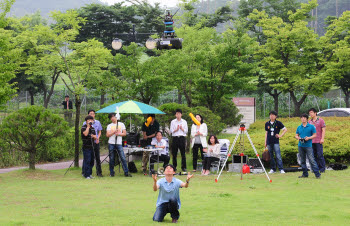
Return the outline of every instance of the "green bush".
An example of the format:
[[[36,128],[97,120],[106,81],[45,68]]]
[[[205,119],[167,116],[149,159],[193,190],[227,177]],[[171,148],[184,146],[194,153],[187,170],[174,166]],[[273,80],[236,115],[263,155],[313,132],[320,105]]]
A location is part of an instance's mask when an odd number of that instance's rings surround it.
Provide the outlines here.
[[[215,104],[213,112],[216,114],[221,117],[222,120],[221,121],[227,125],[225,126],[231,126],[238,125],[241,120],[243,117],[243,115],[239,114],[239,110],[238,109],[232,101],[232,99],[227,99],[223,97],[222,97],[220,102],[219,102]]]
[[[53,162],[61,160],[67,158],[74,157],[74,146],[75,142],[74,131],[74,127],[71,127],[62,135],[54,138],[45,143],[38,152],[37,159],[39,161],[44,162],[48,161],[49,162]],[[81,139],[80,138],[80,143],[82,143]]]
[[[29,154],[28,162],[31,169],[35,169],[35,163],[39,155],[48,151],[48,142],[64,134],[68,128],[67,124],[63,118],[42,107],[36,106],[29,106],[31,107],[24,108],[7,116],[2,122],[0,129],[0,142],[3,143],[8,150],[1,150],[6,151],[11,150],[24,152]]]

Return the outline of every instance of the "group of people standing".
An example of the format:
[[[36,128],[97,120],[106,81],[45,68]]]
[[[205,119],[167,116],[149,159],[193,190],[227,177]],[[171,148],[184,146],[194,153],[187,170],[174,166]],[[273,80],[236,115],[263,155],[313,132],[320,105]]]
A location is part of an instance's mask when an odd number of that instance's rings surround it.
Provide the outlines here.
[[[308,169],[306,163],[306,157],[308,158],[312,169],[317,179],[321,179],[321,173],[324,173],[326,168],[323,153],[323,146],[325,135],[325,131],[326,125],[323,119],[317,116],[317,112],[315,108],[311,108],[308,112],[310,114],[303,114],[300,116],[301,124],[296,131],[295,137],[298,141],[298,150],[303,174],[298,178],[304,178],[308,177]],[[271,158],[270,164],[271,167],[270,174],[276,172],[276,163],[277,161],[277,166],[281,173],[285,173],[282,160],[279,142],[279,139],[283,137],[287,130],[283,123],[277,120],[277,112],[271,111],[269,114],[270,120],[265,125],[266,134],[265,137],[265,146],[268,150]],[[283,133],[280,133],[281,129]]]
[[[83,157],[82,175],[87,179],[92,179],[92,169],[96,159],[96,173],[98,177],[102,177],[102,173],[100,157],[100,143],[99,138],[101,137],[101,133],[103,129],[101,123],[95,119],[95,110],[89,110],[88,115],[85,120],[81,129],[81,133],[83,144]],[[116,158],[118,155],[121,162],[123,169],[125,177],[131,177],[133,176],[129,173],[128,166],[122,145],[122,137],[126,136],[126,128],[124,123],[120,122],[115,113],[111,113],[107,116],[111,122],[107,127],[106,133],[106,137],[108,137],[109,163],[110,176],[114,177],[115,173],[114,169]]]
[[[81,130],[81,134],[83,142],[83,155],[84,155],[82,175],[88,179],[92,179],[92,168],[96,159],[96,173],[98,177],[102,177],[102,172],[100,158],[100,142],[101,132],[103,129],[101,123],[95,119],[95,111],[90,109]],[[191,128],[191,147],[193,151],[193,172],[196,172],[199,155],[197,154],[200,152],[203,165],[202,175],[209,175],[210,167],[213,161],[217,161],[220,153],[220,146],[216,135],[210,135],[207,142],[208,129],[206,124],[200,114],[194,115],[201,125],[193,124]],[[122,137],[126,136],[126,128],[124,123],[120,122],[115,113],[110,113],[108,117],[111,122],[107,127],[106,134],[108,138],[109,162],[110,177],[115,176],[114,168],[116,156],[119,156],[124,171],[124,175],[128,177],[132,176],[129,172],[128,166],[123,149],[122,142]],[[176,171],[177,165],[177,155],[179,150],[181,154],[181,168],[183,172],[187,172],[187,168],[185,151],[186,143],[186,138],[188,130],[187,120],[182,119],[182,109],[176,109],[175,115],[176,119],[172,120],[169,128],[172,138],[172,146],[173,165]],[[147,116],[153,118],[147,127],[145,122],[142,126],[143,138],[147,145],[153,145],[157,148],[162,149],[158,153],[154,153],[150,159],[150,170],[153,170],[153,165],[157,160],[162,161],[164,168],[170,161],[170,156],[167,147],[167,142],[163,139],[163,135],[159,128],[159,124],[155,118],[154,113]],[[142,167],[144,174],[147,174],[147,164],[149,160],[149,152],[144,151],[142,159]]]
[[[196,172],[197,167],[198,155],[199,151],[201,153],[201,157],[203,161],[203,168],[202,175],[208,175],[211,164],[213,161],[217,161],[219,156],[220,150],[219,142],[215,135],[210,135],[207,143],[208,130],[207,126],[200,114],[196,114],[195,117],[201,125],[193,124],[191,128],[191,146],[193,153],[193,172]],[[172,137],[172,143],[171,145],[172,149],[173,165],[176,171],[177,165],[177,157],[179,150],[181,155],[181,169],[183,172],[187,172],[187,167],[185,151],[186,145],[186,139],[188,131],[188,126],[187,121],[182,118],[182,109],[176,109],[175,114],[175,119],[171,121],[169,129]],[[147,141],[148,144],[154,145],[157,147],[162,147],[158,138],[154,141],[153,137],[159,136],[160,140],[162,134],[159,130],[159,124],[155,119],[155,115],[148,115],[153,118],[148,128],[144,123],[142,128],[143,134],[143,139]],[[165,167],[170,161],[169,151],[165,151],[159,156],[159,160],[164,162]],[[144,152],[143,155],[142,166],[144,174],[147,174],[147,165],[149,152]],[[151,156],[151,164],[157,160],[158,156]],[[151,170],[152,166],[150,166]]]

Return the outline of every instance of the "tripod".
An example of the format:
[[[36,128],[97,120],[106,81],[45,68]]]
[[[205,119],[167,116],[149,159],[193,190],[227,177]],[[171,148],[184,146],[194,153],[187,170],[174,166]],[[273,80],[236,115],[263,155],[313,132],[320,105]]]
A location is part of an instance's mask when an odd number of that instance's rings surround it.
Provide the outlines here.
[[[111,151],[109,151],[109,154],[102,160],[100,164],[103,165],[101,164],[105,161],[109,163],[109,162],[110,161],[106,160],[109,156],[110,157],[111,152],[114,151],[115,151],[116,155],[117,155],[115,159],[116,159],[118,160],[118,162],[115,160],[116,162],[115,161],[115,166],[118,165],[119,165],[119,172],[120,174],[120,170],[121,158],[120,158],[118,150],[115,149],[117,149],[115,144],[115,148]]]
[[[215,180],[215,182],[218,182],[219,179],[229,157],[230,157],[236,143],[239,137],[243,138],[243,146],[241,154],[240,152],[241,161],[241,165],[240,169],[241,173],[241,181],[243,178],[243,169],[242,171],[243,165],[243,159],[244,153],[243,155],[244,147],[244,135],[245,133],[247,137],[262,167],[269,182],[273,182],[272,181],[269,177],[264,167],[252,141],[246,129],[244,124],[241,124],[237,132],[236,136],[230,149],[227,156],[226,160],[225,160],[223,165],[218,176]]]

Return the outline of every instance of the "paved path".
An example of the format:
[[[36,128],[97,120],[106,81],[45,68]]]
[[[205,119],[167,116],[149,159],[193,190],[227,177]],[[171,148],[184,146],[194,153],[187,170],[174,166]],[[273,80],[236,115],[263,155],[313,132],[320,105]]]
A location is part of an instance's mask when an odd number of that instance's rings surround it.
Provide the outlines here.
[[[68,161],[66,162],[51,163],[45,164],[36,164],[36,169],[52,170],[63,169],[67,169],[70,165],[72,162],[73,161]],[[27,167],[11,167],[13,168],[8,168],[0,169],[0,174],[3,173],[7,173],[16,170],[29,168]],[[105,155],[100,157],[101,161],[106,158],[107,155]],[[81,158],[79,161],[79,166],[81,166],[83,161]],[[106,163],[106,162],[107,161],[103,162]]]

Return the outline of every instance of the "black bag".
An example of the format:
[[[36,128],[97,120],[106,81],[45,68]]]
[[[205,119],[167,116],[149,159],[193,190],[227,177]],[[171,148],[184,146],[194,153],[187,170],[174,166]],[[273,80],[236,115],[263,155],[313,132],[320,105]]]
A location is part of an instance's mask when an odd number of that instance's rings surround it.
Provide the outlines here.
[[[348,166],[347,165],[343,165],[338,163],[336,163],[328,165],[334,170],[343,170],[348,168]]]
[[[139,144],[140,134],[138,133],[129,133],[129,135],[128,133],[126,137],[127,143],[127,144],[132,145],[137,145]]]
[[[133,162],[128,162],[128,166],[129,172],[133,173],[137,173],[137,168],[134,162],[132,161]]]

